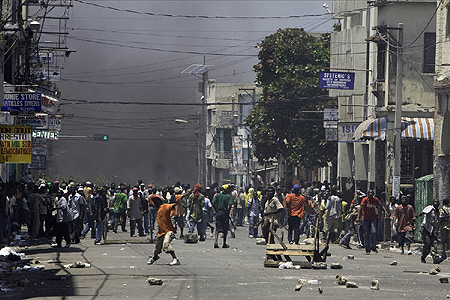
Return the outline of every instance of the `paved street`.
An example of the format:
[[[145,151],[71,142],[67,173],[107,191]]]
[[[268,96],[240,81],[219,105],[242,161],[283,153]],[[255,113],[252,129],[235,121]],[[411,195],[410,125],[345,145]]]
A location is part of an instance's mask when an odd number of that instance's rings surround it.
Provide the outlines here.
[[[331,246],[331,254],[326,263],[339,262],[344,266],[341,270],[283,269],[263,268],[265,247],[255,245],[255,240],[247,238],[247,227],[240,227],[236,239],[229,239],[230,249],[214,249],[212,239],[196,244],[186,244],[179,240],[174,241],[173,245],[181,262],[180,266],[168,266],[170,255],[162,254],[161,259],[151,266],[146,265],[147,257],[152,252],[154,244],[111,244],[95,246],[90,238],[83,240],[81,244],[57,250],[45,245],[19,249],[46,266],[45,271],[10,274],[3,277],[7,282],[18,281],[27,278],[30,282],[9,292],[0,293],[0,297],[6,299],[34,298],[39,299],[243,299],[287,299],[315,297],[330,299],[349,299],[353,298],[366,299],[443,299],[449,293],[450,284],[439,283],[439,277],[450,277],[450,263],[446,261],[440,265],[441,273],[435,276],[427,274],[433,264],[420,264],[418,255],[402,256],[397,253],[386,251],[367,256],[360,249],[348,250],[335,245]],[[335,283],[336,274],[342,275],[359,285],[359,289],[349,289]],[[92,268],[76,269],[62,269],[63,264],[81,261],[92,264]],[[304,284],[300,292],[295,292],[294,288],[299,278],[319,280],[319,285]],[[163,286],[150,286],[147,282],[147,277],[156,277],[164,280]],[[370,290],[371,279],[379,279],[381,290],[375,291]],[[116,240],[130,238],[125,233],[115,235]],[[388,264],[395,260],[399,262],[396,267]],[[355,260],[348,260],[346,255],[354,255]],[[318,287],[323,287],[323,294],[319,294]]]

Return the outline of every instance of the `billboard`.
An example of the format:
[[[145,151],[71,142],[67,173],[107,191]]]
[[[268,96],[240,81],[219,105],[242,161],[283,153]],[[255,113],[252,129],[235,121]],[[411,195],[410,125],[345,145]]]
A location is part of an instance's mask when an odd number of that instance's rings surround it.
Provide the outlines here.
[[[243,175],[247,174],[247,167],[244,163],[243,158],[243,142],[242,137],[238,136],[233,136],[232,141],[232,165],[230,169],[230,175]]]
[[[4,102],[1,108],[2,111],[9,111],[30,112],[40,112],[41,108],[42,98],[40,93],[4,93]]]
[[[31,127],[27,126],[0,126],[0,145],[1,143],[0,163],[31,163],[32,147],[32,132]]]

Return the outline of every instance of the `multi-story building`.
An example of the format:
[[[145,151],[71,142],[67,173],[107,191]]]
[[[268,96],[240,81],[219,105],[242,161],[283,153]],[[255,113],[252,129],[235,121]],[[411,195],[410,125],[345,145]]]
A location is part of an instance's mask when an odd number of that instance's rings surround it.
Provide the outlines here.
[[[436,98],[435,123],[434,158],[434,191],[433,198],[440,200],[446,198],[450,198],[450,2],[448,1],[438,1],[438,5],[436,17],[437,28],[436,33],[436,71],[435,84]]]
[[[389,197],[392,193],[392,188],[396,187],[394,194],[398,193],[398,180],[402,188],[411,187],[415,178],[432,173],[432,165],[434,97],[433,78],[435,70],[435,54],[436,36],[435,21],[436,1],[421,0],[415,1],[380,1],[346,0],[333,2],[333,17],[340,21],[335,27],[331,42],[331,71],[355,72],[355,90],[331,90],[330,95],[338,98],[340,123],[338,130],[349,129],[353,131],[353,139],[338,144],[338,179],[345,199],[350,201],[356,188],[365,191],[371,188],[377,190],[379,195],[385,191]],[[401,105],[402,129],[395,129],[395,106],[397,99],[396,87],[400,76],[402,80],[399,86],[402,92]],[[394,143],[394,134],[401,134],[401,170],[399,178],[394,175],[395,148],[400,146]],[[398,57],[402,57],[403,67],[397,70]],[[404,50],[397,54],[397,49]],[[403,35],[402,42],[398,37]]]
[[[259,97],[260,89],[250,84],[222,83],[218,83],[214,80],[208,80],[206,93],[207,111],[206,150],[206,183],[209,185],[215,182],[220,184],[226,182],[233,182],[239,187],[247,185],[251,182],[251,146],[250,131],[244,124],[245,118],[249,115],[254,104]]]

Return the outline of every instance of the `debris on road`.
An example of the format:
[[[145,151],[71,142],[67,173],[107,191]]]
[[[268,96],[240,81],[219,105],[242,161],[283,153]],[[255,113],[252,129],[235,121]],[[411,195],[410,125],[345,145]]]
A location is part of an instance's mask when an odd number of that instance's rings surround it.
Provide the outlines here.
[[[289,262],[280,263],[279,265],[279,269],[293,269],[294,267],[292,261],[287,261]]]
[[[340,263],[336,262],[337,263],[333,263],[330,265],[330,269],[342,269],[343,267]]]
[[[344,276],[338,275],[336,275],[337,283],[339,285],[346,285],[347,281],[347,280]]]
[[[321,295],[323,292],[323,288],[322,287],[318,287],[318,291]]]
[[[391,264],[389,265],[393,266],[397,266],[398,262],[397,261],[393,261],[389,263]]]
[[[300,291],[302,289],[302,285],[300,284],[299,284],[295,286],[294,290],[296,291]]]
[[[307,284],[308,283],[308,279],[304,279],[300,278],[297,283],[303,285],[303,284]]]
[[[440,283],[449,283],[449,281],[447,277],[443,277],[439,278]]]
[[[77,261],[77,262],[69,264],[64,265],[64,268],[90,268],[91,266],[91,264],[82,262],[81,261]]]
[[[318,280],[308,280],[308,284],[313,285],[317,285],[319,283]]]
[[[354,255],[349,255],[348,254],[347,259],[352,260],[354,260]]]
[[[197,243],[198,243],[199,238],[197,234],[195,233],[188,233],[184,235],[184,243],[192,244]]]
[[[148,278],[147,281],[150,285],[161,285],[163,284],[163,280],[158,278]]]
[[[256,245],[265,245],[266,243],[265,239],[263,238],[256,238]]]
[[[355,282],[351,282],[349,280],[346,284],[346,288],[358,288],[358,286]]]
[[[430,275],[437,275],[438,273],[439,272],[435,269],[430,269],[429,272]]]
[[[372,280],[371,285],[371,290],[379,290],[379,281],[377,280]]]
[[[327,269],[327,264],[323,262],[315,262],[312,264],[312,268],[315,269]]]

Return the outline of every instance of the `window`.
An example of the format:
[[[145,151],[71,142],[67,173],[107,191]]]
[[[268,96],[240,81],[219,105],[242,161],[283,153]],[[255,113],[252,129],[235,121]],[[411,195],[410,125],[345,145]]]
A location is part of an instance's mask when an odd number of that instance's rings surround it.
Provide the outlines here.
[[[450,38],[450,4],[448,4],[447,7],[446,25],[446,37],[449,38]]]
[[[385,76],[386,56],[386,52],[387,44],[383,42],[379,42],[377,45],[378,50],[377,53],[377,80],[379,81],[383,81],[385,80]]]
[[[433,33],[428,32],[424,33],[424,58],[423,73],[434,73],[435,71],[435,63],[436,41],[436,33]]]
[[[231,129],[227,128],[217,128],[216,130],[215,143],[215,150],[218,152],[231,152],[232,147],[232,143],[231,134],[232,133]]]

